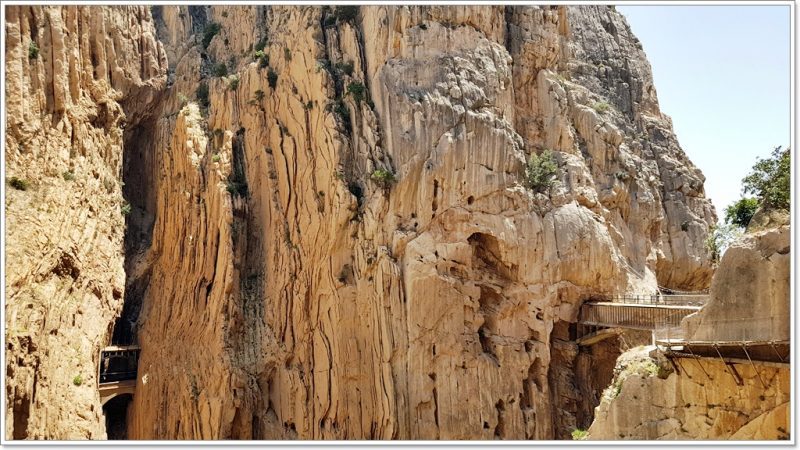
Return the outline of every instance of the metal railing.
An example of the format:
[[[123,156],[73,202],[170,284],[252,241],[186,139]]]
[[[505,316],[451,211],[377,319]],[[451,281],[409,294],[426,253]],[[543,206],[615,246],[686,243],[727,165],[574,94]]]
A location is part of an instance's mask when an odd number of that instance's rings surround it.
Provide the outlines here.
[[[709,294],[671,294],[667,295],[659,294],[652,295],[617,295],[602,297],[597,297],[600,301],[604,301],[613,303],[632,304],[661,305],[676,305],[703,306],[708,302]]]
[[[583,325],[589,325],[607,327],[616,327],[643,330],[654,330],[657,326],[668,324],[674,326],[678,326],[684,317],[698,311],[698,307],[683,305],[659,305],[662,307],[655,307],[651,304],[623,304],[617,305],[605,303],[585,303],[581,308],[579,316],[579,323]]]
[[[112,346],[101,349],[100,356],[100,361],[98,371],[98,377],[100,384],[117,382],[122,381],[135,380],[137,376],[138,366],[138,360],[140,349],[138,346]]]
[[[679,341],[692,342],[756,342],[789,341],[789,317],[736,318],[732,319],[715,318],[711,317],[697,324],[681,326],[677,324],[663,322],[658,324],[654,330],[654,337],[656,341],[673,342]]]

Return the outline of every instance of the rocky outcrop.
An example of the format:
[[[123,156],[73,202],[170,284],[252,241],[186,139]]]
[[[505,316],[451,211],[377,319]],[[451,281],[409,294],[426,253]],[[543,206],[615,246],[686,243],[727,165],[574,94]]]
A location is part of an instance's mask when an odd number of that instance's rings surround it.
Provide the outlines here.
[[[680,359],[680,373],[674,372],[668,362],[651,346],[622,354],[618,361],[614,380],[605,392],[587,436],[588,440],[772,440],[789,438],[790,372],[789,368],[760,365],[736,364],[736,372],[743,379],[740,386],[723,362],[713,358]]]
[[[165,81],[166,57],[157,39],[148,8],[136,6],[115,8],[39,6],[10,6],[6,8],[6,126],[5,137],[6,184],[6,310],[6,437],[10,439],[102,439],[105,435],[95,373],[98,350],[109,341],[114,321],[122,308],[125,285],[122,244],[125,227],[120,182],[124,126],[137,122],[138,112],[128,113],[127,105],[135,104],[134,111],[144,110]]]
[[[723,255],[711,285],[709,302],[698,312],[686,317],[675,335],[689,342],[714,342],[721,345],[747,343],[751,349],[729,368],[712,353],[710,357],[696,359],[682,358],[678,360],[681,372],[670,374],[670,365],[657,350],[624,353],[618,361],[614,379],[597,409],[589,433],[589,439],[751,439],[772,440],[789,438],[789,396],[790,370],[788,365],[768,362],[782,362],[786,351],[778,351],[774,344],[790,341],[790,233],[788,217],[772,222],[774,227],[769,229],[757,227],[732,244]],[[734,374],[741,376],[742,382],[738,384]],[[781,214],[763,214],[777,218]]]
[[[711,286],[709,303],[699,312],[687,317],[682,324],[686,338],[692,340],[719,341],[790,341],[790,259],[790,228],[786,220],[778,227],[749,233],[731,245],[723,255]]]
[[[131,53],[141,57],[139,78],[95,60],[94,73],[111,78],[129,126],[109,132],[117,141],[88,166],[122,176],[131,210],[127,220],[124,257],[117,252],[115,286],[122,293],[122,267],[127,274],[123,318],[142,346],[136,392],[128,417],[128,437],[143,439],[366,439],[545,439],[567,435],[586,405],[558,412],[574,385],[596,390],[596,381],[574,378],[592,358],[558,350],[557,362],[571,368],[552,367],[554,340],[564,340],[583,300],[596,293],[651,292],[659,285],[681,289],[706,288],[712,271],[703,241],[715,214],[702,189],[703,177],[680,150],[667,117],[659,112],[648,63],[622,16],[609,7],[368,6],[348,10],[312,7],[210,6],[160,6],[147,9],[104,8],[105,22],[136,12],[143,33]],[[555,186],[538,194],[524,187],[522,176],[528,155],[552,149],[559,167]],[[121,307],[121,298],[101,290],[97,301],[108,302],[98,326],[79,362],[87,370]],[[105,31],[116,52],[137,29],[125,24]],[[97,231],[93,239],[110,239],[109,248],[122,248],[122,225],[114,205],[117,232]],[[24,65],[28,40],[9,40],[9,51]],[[32,358],[65,345],[60,341],[19,351]],[[86,437],[102,437],[102,424],[97,412],[85,422],[95,430]],[[6,433],[33,438],[30,426],[20,421]],[[66,423],[36,436],[67,436]],[[20,240],[17,252],[51,245]],[[15,398],[39,391],[33,379]],[[102,199],[93,189],[81,190],[81,198]],[[61,326],[65,333],[86,333],[86,327]],[[20,284],[35,290],[42,282],[32,278]],[[8,202],[6,210],[25,215],[24,208]],[[91,207],[76,205],[67,214],[81,214]],[[52,302],[41,307],[62,320]],[[17,321],[35,316],[17,311]],[[72,15],[70,6],[53,12]]]

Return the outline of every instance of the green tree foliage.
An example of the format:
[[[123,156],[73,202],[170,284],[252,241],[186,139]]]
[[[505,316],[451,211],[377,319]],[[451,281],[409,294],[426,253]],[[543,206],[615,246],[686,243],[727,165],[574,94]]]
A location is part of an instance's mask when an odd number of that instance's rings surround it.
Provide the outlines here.
[[[359,81],[349,82],[347,89],[348,93],[350,93],[355,101],[359,103],[364,100],[365,96],[365,88],[364,84]]]
[[[202,44],[203,48],[206,49],[212,40],[214,36],[215,36],[220,32],[221,28],[220,24],[212,22],[205,26],[203,33]]]
[[[277,85],[278,77],[277,73],[272,69],[270,68],[267,75],[268,83],[270,87],[270,88],[275,89]]]
[[[773,150],[771,157],[764,159],[759,158],[750,173],[742,180],[744,193],[755,194],[761,205],[770,208],[789,210],[790,206],[790,157],[790,148],[784,149],[780,146]]]
[[[343,22],[348,22],[353,23],[357,17],[359,12],[359,5],[343,5],[341,6],[337,6],[334,13],[337,19]]]
[[[725,208],[725,223],[732,224],[744,228],[746,228],[754,215],[759,205],[758,199],[749,197],[744,197]]]
[[[385,169],[377,169],[372,173],[371,178],[377,184],[384,189],[389,189],[396,181],[395,175],[392,171]]]
[[[525,169],[525,186],[536,192],[543,192],[554,184],[558,168],[558,165],[552,152],[548,148],[540,154],[532,154]]]
[[[738,226],[731,224],[727,225],[717,226],[712,226],[705,243],[707,249],[713,262],[718,262],[726,249],[734,240],[741,236],[741,230]]]
[[[226,64],[222,62],[221,62],[214,65],[212,71],[215,77],[223,77],[227,75],[228,71]]]
[[[31,41],[29,45],[29,59],[34,59],[38,58],[39,53],[39,49],[36,43],[32,41]]]

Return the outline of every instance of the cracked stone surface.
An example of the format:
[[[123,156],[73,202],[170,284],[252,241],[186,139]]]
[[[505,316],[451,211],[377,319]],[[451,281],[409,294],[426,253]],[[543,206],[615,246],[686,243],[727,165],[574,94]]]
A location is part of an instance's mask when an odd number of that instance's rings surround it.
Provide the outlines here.
[[[362,6],[353,22],[331,19],[333,10],[316,7],[255,6],[49,7],[15,6],[7,8],[7,174],[31,181],[28,191],[7,190],[7,227],[7,438],[104,438],[106,434],[94,373],[97,350],[110,341],[117,316],[135,332],[142,347],[136,393],[128,413],[127,437],[141,439],[547,439],[569,437],[570,427],[591,417],[597,385],[585,375],[592,362],[610,372],[609,361],[565,346],[581,301],[596,293],[652,293],[658,285],[687,290],[707,288],[713,272],[703,241],[716,215],[703,190],[704,178],[680,148],[668,117],[660,112],[650,70],[641,46],[620,14],[606,6]],[[557,184],[538,195],[523,186],[522,174],[527,157],[550,148],[558,162]],[[371,178],[377,168],[393,172],[397,181],[387,189]],[[204,32],[213,21],[221,27],[203,48]],[[31,41],[39,47],[39,58],[29,58]],[[80,387],[71,381],[78,372],[86,375]],[[265,58],[253,57],[261,41]],[[227,75],[214,75],[224,63]]]

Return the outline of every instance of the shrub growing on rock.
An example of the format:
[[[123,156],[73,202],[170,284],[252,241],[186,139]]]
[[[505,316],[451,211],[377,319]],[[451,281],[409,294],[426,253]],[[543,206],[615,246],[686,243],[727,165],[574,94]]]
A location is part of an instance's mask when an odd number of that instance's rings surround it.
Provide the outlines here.
[[[608,111],[610,107],[609,103],[602,101],[604,102],[598,102],[593,105],[593,109],[599,114],[603,114]]]
[[[38,58],[39,53],[39,49],[36,43],[32,41],[31,41],[29,45],[29,59],[34,59]]]
[[[275,89],[277,85],[278,76],[277,74],[274,70],[270,68],[267,75],[268,85],[269,83],[270,88]]]
[[[223,77],[227,75],[227,67],[225,63],[220,62],[220,63],[215,64],[212,69],[212,72],[214,76],[219,77]]]
[[[203,48],[206,49],[212,40],[214,36],[216,36],[221,30],[221,25],[215,22],[211,22],[205,26],[203,33],[202,44]]]
[[[359,81],[349,82],[347,89],[348,93],[353,96],[353,99],[358,103],[364,100],[365,96],[365,88],[364,84]]]
[[[557,163],[551,151],[547,149],[540,154],[532,154],[525,168],[525,186],[536,192],[543,192],[551,187],[554,183],[558,168]]]
[[[359,5],[343,5],[341,6],[337,6],[334,13],[337,19],[343,22],[348,22],[353,23],[357,17],[359,12]]]
[[[25,191],[30,187],[30,183],[26,180],[15,177],[11,177],[8,181],[9,185],[16,190]]]
[[[385,169],[377,169],[371,174],[371,179],[382,188],[386,190],[390,188],[396,181],[395,175],[392,171]]]

